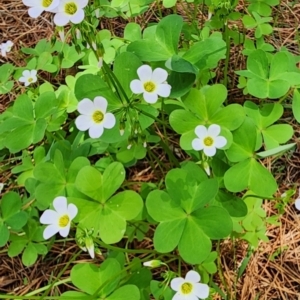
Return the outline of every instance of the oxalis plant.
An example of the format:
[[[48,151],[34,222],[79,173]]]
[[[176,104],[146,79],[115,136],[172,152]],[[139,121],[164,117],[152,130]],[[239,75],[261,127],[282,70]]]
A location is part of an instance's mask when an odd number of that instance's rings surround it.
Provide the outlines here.
[[[18,95],[0,116],[0,146],[3,171],[11,172],[15,181],[3,182],[0,206],[0,245],[10,258],[20,255],[25,266],[32,266],[40,256],[46,258],[53,244],[73,240],[79,245],[73,260],[84,250],[91,256],[91,262],[66,264],[71,270],[69,278],[53,280],[51,284],[17,299],[35,299],[42,295],[45,300],[51,288],[69,282],[68,291],[48,299],[148,299],[183,300],[212,299],[217,294],[226,299],[231,299],[222,271],[219,247],[223,239],[244,240],[249,244],[248,253],[240,267],[236,266],[237,279],[242,275],[251,254],[261,241],[268,241],[266,230],[267,223],[278,224],[278,218],[267,218],[262,206],[263,200],[274,201],[282,213],[295,192],[295,188],[276,198],[277,183],[270,169],[264,165],[264,158],[273,159],[287,151],[294,151],[296,143],[288,143],[293,135],[293,127],[280,120],[284,112],[291,112],[300,123],[300,85],[299,58],[284,48],[277,50],[263,39],[272,32],[272,9],[279,1],[249,0],[247,14],[236,12],[237,1],[210,0],[200,1],[162,1],[163,6],[170,8],[184,4],[187,20],[174,13],[162,18],[162,7],[158,1],[159,22],[146,24],[142,29],[139,24],[128,22],[121,37],[105,29],[99,30],[99,19],[120,16],[126,19],[141,15],[152,5],[152,1],[23,0],[32,18],[38,18],[44,11],[52,13],[56,33],[51,41],[40,40],[34,48],[20,48],[25,67],[17,67],[7,62],[0,67],[0,94],[13,91]],[[246,70],[236,70],[241,91],[250,99],[241,104],[228,96],[228,70],[232,42],[244,45]],[[133,182],[130,177],[130,167],[143,171],[144,166],[148,166],[159,175],[151,182]],[[242,20],[245,27],[255,31],[254,39],[245,38],[242,31],[230,25],[232,20]],[[5,58],[14,47],[13,41],[2,41],[0,54]],[[71,67],[73,75],[67,75],[58,83],[55,77]],[[200,6],[208,15],[201,23],[196,17]],[[216,77],[216,69],[221,63],[223,78]],[[213,281],[217,272],[221,281],[218,285]],[[17,298],[9,295],[0,295],[4,299]],[[160,268],[154,276],[151,268]],[[165,155],[166,160],[161,160],[160,153]]]

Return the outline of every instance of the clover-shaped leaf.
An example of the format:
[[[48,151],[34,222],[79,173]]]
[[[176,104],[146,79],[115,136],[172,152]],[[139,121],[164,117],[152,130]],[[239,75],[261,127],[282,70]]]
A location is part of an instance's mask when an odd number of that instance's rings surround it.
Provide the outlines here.
[[[71,271],[71,279],[73,283],[81,292],[77,292],[69,291],[62,294],[61,299],[74,299],[79,297],[81,299],[90,299],[92,295],[96,294],[98,298],[110,300],[125,300],[129,299],[136,300],[140,300],[140,293],[137,286],[129,284],[118,287],[120,282],[121,276],[120,277],[121,269],[119,262],[113,258],[108,258],[98,267],[92,264],[87,263],[75,265]]]
[[[165,61],[177,53],[178,44],[181,31],[183,23],[182,17],[177,15],[169,15],[161,20],[157,26],[156,26],[155,30],[151,36],[151,39],[144,35],[144,39],[133,42],[127,47],[127,50],[135,54],[143,61]]]
[[[256,146],[255,149],[260,149],[264,141],[264,143],[266,150],[269,150],[277,147],[281,144],[285,143],[292,137],[293,133],[293,128],[288,124],[278,124],[272,125],[283,115],[283,107],[278,103],[274,103],[264,104],[261,109],[254,103],[250,101],[246,101],[244,105],[245,110],[248,116],[253,119],[256,125],[258,133]]]
[[[90,200],[79,198],[71,198],[71,202],[75,203],[78,207],[79,212],[77,218],[81,227],[94,230],[95,235],[99,234],[101,239],[107,244],[115,243],[121,240],[124,235],[126,228],[126,220],[132,220],[141,212],[143,205],[141,197],[133,191],[129,190],[118,193],[113,195],[121,185],[125,177],[125,171],[122,163],[114,162],[108,166],[102,175],[96,168],[88,166],[81,169],[77,176],[75,185],[79,191],[90,198]]]
[[[247,91],[253,96],[264,99],[265,98],[276,99],[285,95],[291,87],[299,85],[300,79],[300,73],[294,68],[296,62],[291,63],[291,59],[288,53],[284,51],[279,52],[272,56],[269,64],[269,59],[265,51],[261,50],[256,50],[249,54],[247,61],[247,70],[236,71],[237,74],[248,78],[247,85]]]
[[[181,147],[185,150],[192,150],[192,141],[196,136],[194,131],[197,125],[216,124],[222,127],[221,135],[225,136],[227,140],[226,148],[230,147],[232,138],[230,130],[235,130],[243,123],[245,116],[245,112],[243,112],[243,108],[238,104],[231,104],[225,107],[221,107],[227,96],[227,92],[226,87],[220,84],[218,84],[211,86],[206,86],[199,90],[193,88],[184,98],[184,104],[188,110],[179,109],[172,112],[170,116],[170,124],[177,133],[182,134],[180,141]],[[232,114],[237,117],[232,118]]]
[[[8,240],[10,235],[8,227],[9,227],[13,230],[19,230],[26,224],[28,217],[27,213],[21,210],[22,204],[20,197],[17,193],[13,192],[8,192],[10,193],[5,194],[2,199],[0,203],[0,247],[4,246]]]
[[[211,251],[211,239],[218,239],[227,236],[230,232],[232,228],[232,223],[229,215],[226,210],[220,207],[210,205],[210,203],[216,195],[218,191],[218,184],[216,179],[207,179],[200,182],[186,170],[182,169],[173,169],[166,175],[166,183],[167,191],[162,191],[156,190],[149,193],[146,202],[147,209],[151,217],[159,223],[154,236],[154,245],[156,250],[163,253],[172,251],[178,246],[179,253],[185,261],[194,264],[203,262]]]
[[[60,151],[56,150],[54,156],[53,162],[42,162],[35,166],[33,173],[34,177],[38,180],[37,186],[35,190],[35,195],[39,204],[44,208],[49,206],[55,197],[60,196],[73,196],[73,197],[82,195],[75,187],[75,180],[78,173],[82,168],[90,164],[88,159],[84,157],[78,157],[74,159],[66,171],[63,157]]]

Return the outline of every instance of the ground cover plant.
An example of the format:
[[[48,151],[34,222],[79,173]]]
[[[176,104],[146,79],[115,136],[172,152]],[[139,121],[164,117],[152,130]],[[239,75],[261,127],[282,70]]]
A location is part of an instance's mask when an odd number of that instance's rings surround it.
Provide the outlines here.
[[[20,257],[24,267],[38,266],[38,261],[47,260],[53,250],[72,242],[73,252],[63,267],[57,267],[58,273],[42,287],[16,296],[14,292],[0,294],[5,299],[237,299],[237,283],[244,273],[252,254],[258,250],[261,241],[268,242],[267,226],[281,227],[280,218],[298,193],[296,181],[279,194],[280,182],[274,169],[268,168],[266,162],[279,160],[284,155],[292,155],[297,149],[297,140],[291,140],[296,130],[282,116],[287,115],[300,122],[300,90],[299,51],[295,53],[287,47],[274,47],[269,41],[275,27],[274,14],[280,1],[246,1],[241,10],[237,1],[102,1],[70,0],[36,1],[22,0],[31,18],[41,18],[46,11],[55,29],[51,39],[40,39],[33,47],[20,47],[8,39],[1,41],[0,93],[5,96],[13,93],[15,97],[0,116],[0,142],[2,170],[12,175],[12,181],[2,181],[2,198],[0,204],[0,246],[8,258]],[[243,241],[248,251],[239,265],[235,262],[235,280],[229,284],[223,273],[221,244],[229,240],[233,242]],[[100,26],[103,19],[112,20],[116,18],[124,22],[124,28],[119,35]],[[231,68],[232,47],[239,48],[245,62],[242,68]],[[156,175],[150,180],[135,180],[131,175],[133,170],[143,171],[148,168]],[[6,62],[16,46],[20,49],[19,54],[22,65]],[[273,202],[278,214],[269,217],[264,206],[266,202]],[[147,22],[133,22],[142,19],[154,6],[156,18]],[[227,92],[234,87],[245,97],[239,102]],[[87,252],[91,260],[77,261],[82,252]],[[260,299],[260,289],[256,290],[254,299]],[[297,3],[289,2],[290,9],[297,8]],[[279,248],[275,256],[285,249]],[[61,278],[67,269],[68,275]]]

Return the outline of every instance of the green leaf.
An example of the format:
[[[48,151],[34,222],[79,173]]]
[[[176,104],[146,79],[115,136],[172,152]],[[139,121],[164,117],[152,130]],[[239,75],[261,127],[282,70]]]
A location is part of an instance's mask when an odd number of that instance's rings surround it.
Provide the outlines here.
[[[166,48],[168,52],[174,54],[177,52],[179,39],[183,22],[183,20],[181,16],[177,15],[169,15],[160,20],[156,30],[156,41],[161,45]]]
[[[20,197],[16,192],[10,192],[6,194],[5,194],[2,199],[1,202],[1,210],[3,219],[6,220],[10,218],[20,210],[22,205]]]
[[[131,41],[129,42],[134,42],[134,41],[142,39],[141,38],[141,28],[139,24],[133,23],[129,23],[125,26],[124,33],[124,39]]]
[[[76,287],[90,295],[93,295],[101,287],[98,295],[106,296],[110,294],[117,286],[120,279],[120,275],[119,274],[121,270],[120,266],[117,260],[110,258],[107,259],[98,267],[92,264],[85,263],[76,265],[72,268],[71,273],[71,278],[73,283]],[[90,280],[85,280],[88,278]]]
[[[246,189],[250,189],[256,194],[261,196],[270,197],[274,194],[277,188],[276,180],[274,178],[271,173],[253,158],[250,158],[240,162],[232,167],[225,173],[224,178],[224,182],[225,186],[229,191],[234,192],[240,192]],[[239,178],[239,180],[235,179]]]
[[[211,241],[208,236],[204,233],[202,229],[197,223],[199,220],[193,217],[191,217],[186,220],[186,225],[184,229],[183,233],[178,246],[179,252],[183,259],[187,262],[191,264],[198,264],[204,261],[208,256],[211,250],[212,246]],[[197,242],[201,240],[201,243]]]
[[[297,143],[292,143],[290,144],[279,146],[270,150],[260,152],[256,153],[258,157],[263,158],[265,158],[269,156],[280,155],[294,147],[296,144]]]
[[[127,285],[123,286],[114,291],[110,296],[105,299],[109,300],[140,300],[140,292],[137,286],[133,285]]]
[[[256,141],[256,131],[255,126],[253,122],[250,118],[246,118],[244,122],[238,129],[233,132],[233,141],[231,146],[226,152],[227,156],[230,161],[235,162],[242,161],[249,157],[252,157],[255,149]]]
[[[298,123],[300,123],[300,94],[299,90],[295,89],[294,92],[293,97],[292,108],[293,114]]]
[[[189,112],[185,110],[176,110],[171,113],[169,120],[170,124],[175,131],[180,134],[191,131],[194,131],[196,127],[202,123],[200,119],[199,119],[190,112]]]
[[[183,24],[183,20],[181,16],[175,15],[170,15],[163,18],[158,24],[155,32],[153,36],[149,39],[144,36],[144,40],[138,40],[130,44],[127,48],[128,51],[133,53],[137,55],[142,61],[165,61],[172,57],[173,55],[177,53],[178,44],[182,26]]]
[[[131,81],[137,78],[137,70],[142,64],[141,60],[134,54],[129,52],[124,52],[122,53],[116,57],[114,64],[114,72],[125,92],[129,98],[132,94],[132,90],[131,92],[130,85]]]
[[[96,169],[94,167],[88,166],[84,166],[79,172],[76,178],[75,185],[76,187],[79,191],[93,199],[98,201],[104,203],[106,200],[103,195],[103,177],[101,173]]]
[[[0,223],[0,247],[6,246],[5,245],[7,242],[9,238],[10,234],[10,233],[7,227],[4,223]]]
[[[22,255],[22,261],[24,265],[28,267],[29,266],[33,265],[36,261],[38,256],[36,249],[33,244],[34,243],[29,243],[25,249]]]
[[[113,162],[106,168],[103,174],[103,182],[106,184],[103,184],[102,194],[103,199],[107,199],[113,195],[121,185],[125,179],[125,170],[122,164],[118,162]]]
[[[79,77],[75,84],[75,96],[79,101],[85,98],[88,98],[92,100],[96,97],[100,95],[108,100],[108,110],[116,109],[121,107],[122,105],[121,101],[117,98],[110,88],[107,85],[100,77],[96,75],[87,74]]]
[[[220,207],[210,206],[211,207],[206,207],[202,209],[199,209],[192,214],[196,217],[195,222],[200,226],[203,231],[209,238],[214,239],[219,239],[227,237],[231,233],[232,229],[232,221],[229,214],[225,209]]]

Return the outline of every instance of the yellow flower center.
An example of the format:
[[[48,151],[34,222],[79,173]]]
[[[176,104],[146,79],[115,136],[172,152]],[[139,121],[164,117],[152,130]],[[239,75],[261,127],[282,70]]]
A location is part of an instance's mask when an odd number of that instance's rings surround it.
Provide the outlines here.
[[[145,82],[144,85],[144,89],[148,92],[150,93],[154,91],[156,86],[155,85],[153,82],[149,81],[147,82]]]
[[[182,284],[181,287],[181,293],[185,295],[190,294],[193,289],[193,285],[191,283],[187,282],[186,282]]]
[[[77,6],[74,2],[70,2],[66,4],[65,7],[65,11],[67,14],[74,15],[77,11]]]
[[[104,114],[100,111],[98,110],[94,112],[92,116],[94,122],[97,123],[101,123],[103,121],[104,117]]]
[[[48,7],[52,4],[53,0],[43,0],[42,3],[43,8],[44,7]]]
[[[69,216],[68,215],[64,215],[60,217],[59,220],[59,226],[62,227],[66,227],[68,224],[70,220]]]
[[[29,79],[28,77],[28,82],[30,82],[30,84],[33,80],[33,78],[31,76]]]
[[[208,137],[204,138],[204,144],[207,146],[212,146],[214,142],[214,141],[211,137]]]

